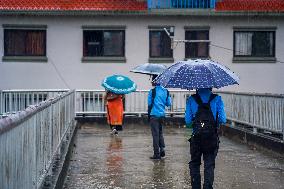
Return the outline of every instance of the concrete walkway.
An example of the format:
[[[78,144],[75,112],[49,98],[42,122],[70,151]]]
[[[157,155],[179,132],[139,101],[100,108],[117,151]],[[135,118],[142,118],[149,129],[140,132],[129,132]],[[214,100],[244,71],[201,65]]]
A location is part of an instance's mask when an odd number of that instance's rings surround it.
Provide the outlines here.
[[[177,188],[191,188],[188,165],[189,158],[189,144],[186,139],[185,128],[174,128],[166,127],[165,131],[166,153],[166,158],[160,161],[148,159],[152,154],[152,140],[149,126],[137,125],[127,125],[121,133],[117,136],[110,136],[110,128],[106,125],[96,125],[84,124],[78,131],[75,141],[76,145],[70,164],[67,178],[64,187],[66,189],[111,188],[158,188],[162,189]],[[214,188],[219,189],[284,189],[284,158],[278,157],[251,149],[245,145],[234,142],[226,138],[222,137],[221,144],[216,164]]]

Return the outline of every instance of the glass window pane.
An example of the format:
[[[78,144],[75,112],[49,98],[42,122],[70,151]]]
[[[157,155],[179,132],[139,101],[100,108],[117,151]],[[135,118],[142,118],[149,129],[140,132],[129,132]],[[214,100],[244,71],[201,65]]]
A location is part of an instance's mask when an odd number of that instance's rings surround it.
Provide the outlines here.
[[[235,32],[235,55],[242,56],[248,56],[252,55],[252,39],[253,33],[251,32]]]
[[[105,31],[104,34],[104,48],[103,46],[104,52],[104,56],[124,56],[124,47],[123,32],[121,31]]]
[[[187,42],[185,45],[185,57],[188,58],[205,58],[209,57],[209,43],[207,42]],[[191,31],[186,31],[185,35],[185,39],[188,40],[209,40],[209,31],[207,30],[189,30]]]
[[[273,56],[273,49],[274,45],[273,44],[273,33],[271,32],[255,32],[253,36],[253,55],[257,57],[266,56]]]
[[[166,31],[150,31],[150,57],[172,57],[171,41],[169,36],[164,32]]]
[[[89,56],[93,57],[100,56],[124,56],[124,31],[108,31],[98,30],[95,30],[91,31],[84,31],[84,47],[83,52],[84,56]]]
[[[103,32],[101,31],[84,31],[84,41],[83,39],[84,47],[83,52],[84,56],[103,56]]]
[[[150,35],[150,57],[157,57],[161,56],[161,50],[160,46],[161,46],[160,36],[160,32],[151,32]]]

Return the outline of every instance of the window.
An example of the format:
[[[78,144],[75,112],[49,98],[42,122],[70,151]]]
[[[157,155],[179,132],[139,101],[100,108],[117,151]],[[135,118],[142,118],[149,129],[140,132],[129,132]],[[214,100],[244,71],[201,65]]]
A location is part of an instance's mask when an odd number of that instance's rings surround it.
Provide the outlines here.
[[[165,31],[161,29],[162,30],[150,30],[150,52],[150,58],[172,58],[173,56],[173,52],[171,48],[171,40],[169,36],[167,35]]]
[[[125,53],[125,31],[123,30],[84,30],[83,33],[83,56],[86,57],[124,57]]]
[[[208,58],[209,56],[209,30],[189,30],[185,31],[185,39],[188,40],[207,40],[203,42],[197,42],[199,41],[193,42],[189,42],[185,43],[185,58]]]
[[[234,31],[234,57],[274,57],[275,55],[275,31]]]
[[[4,56],[46,56],[46,30],[28,29],[4,29]]]

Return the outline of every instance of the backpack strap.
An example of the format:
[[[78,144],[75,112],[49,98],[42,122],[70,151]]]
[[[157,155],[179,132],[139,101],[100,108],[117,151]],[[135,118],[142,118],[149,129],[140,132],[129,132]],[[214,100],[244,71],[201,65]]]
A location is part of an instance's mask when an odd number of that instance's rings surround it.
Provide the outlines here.
[[[213,92],[210,96],[208,103],[210,104],[210,103],[214,98],[218,96],[217,94],[213,94]],[[215,117],[216,125],[216,129],[218,125],[218,119],[219,115],[218,114],[218,109],[216,112],[216,119]],[[217,130],[216,131],[217,133]]]
[[[215,94],[212,93],[209,98],[208,103],[210,103],[214,98],[218,96],[219,95]]]
[[[199,94],[198,93],[193,95],[192,96],[198,105],[202,105],[203,103],[201,98]],[[214,93],[210,94],[210,95],[209,99],[207,103],[210,104],[210,103],[214,98],[218,96],[217,94],[212,94]]]
[[[152,88],[152,92],[151,105],[151,109],[152,109],[154,102],[154,101],[156,94],[156,86],[153,90]]]
[[[150,91],[152,91],[151,102],[151,103],[148,107],[148,121],[150,121],[150,114],[154,104],[154,100],[156,95],[156,88],[155,88]]]
[[[198,93],[191,96],[193,97],[193,98],[198,105],[202,105],[203,103],[199,94]]]

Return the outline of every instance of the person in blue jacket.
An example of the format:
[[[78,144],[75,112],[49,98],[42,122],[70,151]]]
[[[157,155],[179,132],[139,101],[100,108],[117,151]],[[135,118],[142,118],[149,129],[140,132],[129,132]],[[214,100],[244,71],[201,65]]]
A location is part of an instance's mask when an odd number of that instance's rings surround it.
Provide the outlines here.
[[[190,148],[191,160],[189,164],[192,188],[195,189],[201,189],[201,178],[200,173],[201,157],[203,154],[204,166],[204,180],[203,189],[212,189],[213,187],[214,177],[215,159],[217,155],[219,144],[218,130],[221,124],[226,123],[226,116],[223,102],[221,96],[212,93],[212,88],[208,88],[204,89],[197,89],[196,94],[189,97],[186,103],[185,122],[187,127],[192,129],[192,137],[189,139],[190,143]],[[212,120],[210,123],[210,119]]]
[[[167,89],[159,85],[154,85],[153,80],[155,79],[155,75],[152,79],[152,85],[155,87],[149,91],[148,96],[148,113],[150,117],[150,123],[153,141],[153,147],[154,155],[149,158],[152,159],[160,159],[165,156],[165,146],[163,134],[163,123],[165,116],[165,107],[167,106],[171,106],[171,98]]]

